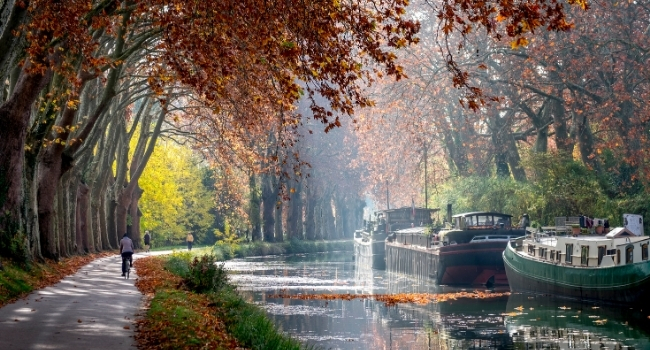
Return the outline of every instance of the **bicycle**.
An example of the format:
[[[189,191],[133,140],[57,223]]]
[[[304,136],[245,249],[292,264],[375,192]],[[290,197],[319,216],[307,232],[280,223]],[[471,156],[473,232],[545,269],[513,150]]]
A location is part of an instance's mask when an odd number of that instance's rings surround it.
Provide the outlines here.
[[[122,275],[125,279],[129,279],[130,272],[131,266],[131,256],[129,255],[126,256],[122,255]]]

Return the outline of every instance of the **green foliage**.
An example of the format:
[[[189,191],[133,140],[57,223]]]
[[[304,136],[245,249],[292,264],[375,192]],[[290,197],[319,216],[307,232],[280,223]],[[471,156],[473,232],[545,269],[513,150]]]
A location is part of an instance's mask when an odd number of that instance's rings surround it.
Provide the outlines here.
[[[634,213],[647,217],[650,213],[650,199],[641,192],[634,195],[618,194],[618,198],[611,198],[602,187],[603,179],[598,179],[595,173],[579,162],[573,160],[569,157],[553,153],[531,153],[522,158],[522,163],[529,172],[529,182],[525,183],[517,182],[510,178],[492,177],[475,177],[457,178],[446,183],[433,199],[439,207],[444,208],[448,202],[453,205],[454,213],[473,211],[497,211],[512,215],[517,218],[524,213],[528,213],[533,223],[539,226],[554,225],[554,217],[584,215],[600,218],[609,218],[612,226],[621,225],[623,213]]]
[[[281,349],[301,349],[302,347],[298,341],[287,336],[281,333],[273,323],[268,318],[263,310],[256,306],[245,302],[241,297],[232,291],[215,295],[214,300],[222,309],[227,310],[225,314],[225,320],[228,331],[240,341],[242,346],[252,349],[266,349],[270,350]]]
[[[214,255],[204,255],[200,257],[196,257],[190,262],[189,267],[187,281],[189,287],[194,291],[199,293],[214,292],[218,292],[227,286],[227,274],[223,267],[223,264],[218,265]]]
[[[21,295],[31,292],[33,288],[32,284],[28,281],[32,278],[29,271],[18,267],[11,264],[5,263],[2,270],[0,270],[0,305],[4,305],[8,301]]]
[[[235,244],[240,243],[241,239],[232,229],[230,224],[228,220],[224,220],[224,228],[223,232],[217,229],[214,230],[215,237],[221,242],[227,244]]]
[[[149,230],[152,234],[152,241],[159,245],[170,245],[184,242],[186,232],[191,231],[195,238],[195,243],[203,242],[207,236],[212,236],[214,220],[214,189],[206,186],[205,180],[207,169],[193,154],[191,149],[169,142],[160,141],[157,145],[154,153],[148,163],[139,183],[144,192],[140,202],[140,207],[143,214],[141,221],[144,230]]]
[[[215,255],[218,261],[228,260],[234,258],[242,258],[252,256],[279,255],[284,254],[296,254],[339,251],[349,251],[353,250],[353,244],[351,240],[331,241],[308,241],[293,239],[280,243],[256,242],[241,244],[228,244],[224,242],[218,242],[213,247]]]
[[[302,349],[300,342],[285,335],[275,326],[262,309],[252,304],[248,304],[242,297],[237,294],[235,286],[228,284],[227,273],[222,266],[217,265],[215,255],[206,255],[199,257],[192,257],[191,251],[182,253],[173,253],[164,266],[171,272],[184,278],[187,286],[193,291],[199,293],[209,294],[216,307],[215,312],[219,313],[218,317],[224,320],[229,333],[235,337],[245,347],[251,349]],[[152,311],[157,298],[167,298],[171,296],[163,293],[158,293],[152,302]],[[156,310],[156,312],[164,314],[173,310]],[[178,315],[183,315],[184,310],[180,310]]]
[[[9,233],[0,231],[0,257],[4,257],[20,264],[26,264],[30,261],[27,246],[27,239],[25,234],[21,232]]]

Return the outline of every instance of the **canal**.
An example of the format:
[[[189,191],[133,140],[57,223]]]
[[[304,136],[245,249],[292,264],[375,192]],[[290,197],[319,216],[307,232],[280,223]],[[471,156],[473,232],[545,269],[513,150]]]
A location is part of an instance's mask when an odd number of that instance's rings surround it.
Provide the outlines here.
[[[277,295],[364,294],[430,293],[451,293],[474,290],[435,285],[431,282],[412,279],[405,276],[356,266],[351,252],[261,257],[233,260],[225,263],[225,268],[230,271],[230,278],[247,300],[264,308],[272,320],[288,334],[319,349],[650,349],[650,301],[646,310],[575,303],[549,298],[514,294],[503,297],[487,299],[460,299],[422,305],[408,303],[387,306],[382,302],[369,299],[336,300],[281,298]]]

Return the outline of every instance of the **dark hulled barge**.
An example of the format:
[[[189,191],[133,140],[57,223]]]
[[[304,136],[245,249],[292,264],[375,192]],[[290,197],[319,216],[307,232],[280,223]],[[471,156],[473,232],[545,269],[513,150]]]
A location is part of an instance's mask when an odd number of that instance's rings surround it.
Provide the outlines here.
[[[390,232],[408,227],[416,226],[432,225],[432,221],[431,215],[440,209],[433,209],[414,207],[403,207],[403,208],[383,210],[376,213],[374,220],[369,220],[365,222],[364,229],[355,231],[354,238],[354,249],[355,259],[358,265],[371,268],[384,270],[386,268],[385,257],[385,240]]]
[[[525,235],[525,229],[512,228],[511,215],[494,212],[471,212],[456,215],[451,218],[451,227],[443,230],[436,234],[425,228],[411,228],[397,231],[386,241],[386,252],[387,270],[412,275],[421,278],[432,278],[440,285],[507,285],[508,281],[503,264],[502,253],[510,239]]]

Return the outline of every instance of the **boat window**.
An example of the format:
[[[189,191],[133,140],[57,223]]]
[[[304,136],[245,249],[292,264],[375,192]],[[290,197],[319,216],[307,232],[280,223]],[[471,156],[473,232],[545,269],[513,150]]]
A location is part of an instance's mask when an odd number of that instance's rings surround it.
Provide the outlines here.
[[[648,244],[646,243],[641,246],[642,250],[642,260],[648,260]]]
[[[606,246],[598,246],[598,265],[600,265],[604,256],[606,253]]]
[[[572,264],[572,256],[573,248],[573,244],[566,244],[565,255],[565,262],[568,263]]]
[[[533,245],[528,245],[528,251],[529,255],[534,256],[535,256],[535,246]]]
[[[633,262],[633,255],[634,247],[632,246],[628,246],[626,249],[626,264],[629,264]]]
[[[581,249],[581,265],[588,265],[589,247],[587,246],[582,246]]]
[[[545,259],[546,259],[546,255],[547,249],[545,248],[539,248],[539,254],[540,258]]]
[[[550,260],[555,260],[555,251],[553,250],[551,250],[550,255]]]
[[[494,217],[485,215],[481,215],[477,217],[479,226],[492,226],[494,223],[493,218]]]
[[[620,258],[620,250],[617,249],[616,252],[616,257],[617,265],[620,264],[621,259]]]

